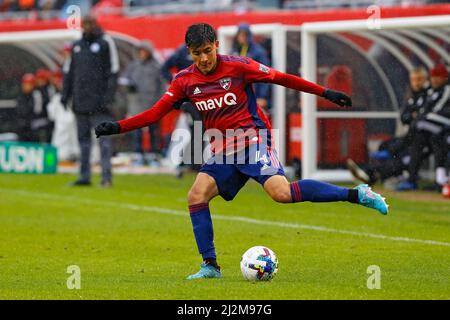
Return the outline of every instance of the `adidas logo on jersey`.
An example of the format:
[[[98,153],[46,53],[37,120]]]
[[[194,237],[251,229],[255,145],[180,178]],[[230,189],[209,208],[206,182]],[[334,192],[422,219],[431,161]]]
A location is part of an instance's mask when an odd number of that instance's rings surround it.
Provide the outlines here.
[[[237,105],[237,98],[235,94],[233,93],[227,93],[226,95],[219,98],[210,99],[203,101],[195,102],[196,106],[199,111],[204,111],[211,110],[217,108],[221,108],[224,104],[228,106],[232,106]]]
[[[197,87],[196,87],[193,93],[193,95],[196,95],[201,93],[200,89]]]

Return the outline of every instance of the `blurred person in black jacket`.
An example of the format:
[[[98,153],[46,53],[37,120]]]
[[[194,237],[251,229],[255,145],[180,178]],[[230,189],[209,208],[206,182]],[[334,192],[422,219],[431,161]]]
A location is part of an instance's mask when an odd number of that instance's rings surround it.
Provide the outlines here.
[[[17,130],[16,134],[17,133],[20,141],[29,142],[38,142],[39,140],[36,130],[32,130],[32,123],[35,117],[35,108],[42,103],[42,98],[39,91],[35,90],[35,84],[36,80],[34,75],[31,73],[27,73],[22,77],[21,82],[21,91],[16,101]]]
[[[72,44],[71,55],[63,69],[65,73],[61,102],[67,107],[68,100],[72,97],[72,109],[76,116],[78,136],[81,154],[80,178],[72,185],[83,186],[91,185],[90,155],[91,149],[91,129],[103,121],[113,120],[110,108],[113,102],[116,87],[119,64],[118,53],[114,42],[110,36],[106,35],[98,25],[96,19],[90,15],[82,19],[83,37]],[[101,157],[102,175],[101,186],[108,187],[112,185],[112,169],[111,165],[112,147],[111,137],[103,137],[99,139]]]

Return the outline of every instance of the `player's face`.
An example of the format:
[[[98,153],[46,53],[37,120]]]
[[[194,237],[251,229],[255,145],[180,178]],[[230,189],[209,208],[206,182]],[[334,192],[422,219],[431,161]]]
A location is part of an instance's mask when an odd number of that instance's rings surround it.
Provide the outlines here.
[[[206,75],[210,73],[215,70],[217,63],[217,51],[219,43],[218,41],[213,42],[215,43],[209,42],[205,43],[198,47],[194,48],[188,48],[194,63],[201,72]]]

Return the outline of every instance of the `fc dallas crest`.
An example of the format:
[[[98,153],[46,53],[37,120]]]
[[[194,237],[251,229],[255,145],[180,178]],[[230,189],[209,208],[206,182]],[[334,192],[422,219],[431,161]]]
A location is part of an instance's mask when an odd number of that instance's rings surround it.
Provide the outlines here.
[[[229,89],[231,86],[231,78],[224,78],[219,81],[219,82],[223,89],[224,88],[225,90],[229,90]]]

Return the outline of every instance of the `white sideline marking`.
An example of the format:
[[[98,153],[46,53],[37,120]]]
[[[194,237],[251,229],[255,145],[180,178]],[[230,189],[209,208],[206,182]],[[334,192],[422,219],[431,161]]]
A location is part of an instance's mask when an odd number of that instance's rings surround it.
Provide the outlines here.
[[[284,228],[301,229],[332,233],[349,235],[403,242],[409,242],[450,247],[450,243],[441,241],[417,239],[405,237],[397,237],[378,234],[331,228],[327,227],[301,224],[266,220],[261,220],[239,216],[229,216],[217,214],[211,215],[215,219],[231,221],[236,221],[254,224],[263,225],[275,226]],[[69,200],[74,202],[97,205],[108,206],[116,208],[120,208],[138,211],[153,212],[169,215],[181,216],[188,217],[188,212],[186,211],[158,207],[137,205],[125,203],[121,203],[110,201],[104,201],[88,199],[81,199],[77,197],[56,195],[48,193],[34,192],[19,190],[4,189],[0,188],[0,192],[5,192],[27,196],[57,200]]]

